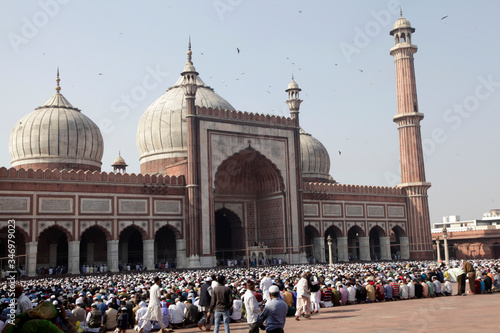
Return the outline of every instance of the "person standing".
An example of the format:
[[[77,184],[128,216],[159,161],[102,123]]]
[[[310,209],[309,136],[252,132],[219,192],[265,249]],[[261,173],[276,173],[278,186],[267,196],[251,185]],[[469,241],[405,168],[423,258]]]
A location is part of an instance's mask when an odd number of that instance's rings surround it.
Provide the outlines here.
[[[201,287],[199,291],[200,298],[199,299],[199,304],[200,309],[203,314],[202,318],[198,321],[198,326],[200,330],[206,329],[205,330],[209,331],[211,327],[212,319],[207,316],[211,302],[212,294],[213,291],[211,285],[212,279],[211,277],[207,277],[204,284]]]
[[[247,321],[249,325],[249,329],[248,333],[259,333],[259,326],[257,322],[258,316],[261,313],[260,308],[256,298],[254,294],[255,290],[255,282],[249,279],[246,284],[246,291],[243,297],[246,313]]]
[[[309,285],[311,293],[311,313],[319,313],[320,307],[320,298],[321,294],[320,287],[320,282],[316,274],[309,276],[310,285]]]
[[[154,279],[154,284],[150,291],[150,301],[148,306],[148,310],[146,314],[143,318],[143,322],[140,327],[139,333],[143,333],[144,327],[151,321],[157,321],[161,328],[162,332],[167,332],[166,327],[163,321],[163,317],[162,315],[160,302],[161,294],[160,288],[161,282],[160,278],[157,275]]]
[[[469,282],[470,292],[472,294],[474,293],[475,289],[475,281],[476,273],[474,267],[470,262],[466,261],[464,261],[463,264],[463,270],[467,277]]]
[[[266,301],[270,301],[269,290],[269,289],[273,284],[272,279],[266,276],[267,275],[264,271],[261,276],[260,288],[262,291],[263,297]]]
[[[228,333],[230,332],[229,326],[230,318],[229,311],[231,307],[231,289],[225,286],[226,281],[225,276],[221,275],[217,280],[219,285],[213,289],[213,295],[211,301],[210,309],[208,313],[209,317],[212,312],[214,312],[214,333],[219,333],[219,326],[222,318],[224,325],[225,332]]]
[[[297,284],[297,304],[296,309],[295,318],[298,322],[300,320],[300,316],[305,309],[305,317],[310,320],[310,292],[308,286],[307,273],[305,272],[301,274],[301,278]]]
[[[266,322],[266,332],[271,333],[284,333],[284,328],[286,320],[286,315],[288,311],[288,305],[284,301],[279,298],[280,294],[278,286],[271,286],[269,290],[271,301],[266,303],[264,310],[258,317],[257,321],[259,326]]]
[[[465,295],[465,281],[466,275],[462,268],[458,267],[450,268],[447,272],[449,277],[452,282],[456,282],[458,284],[457,295]]]
[[[33,304],[29,298],[22,292],[24,292],[24,288],[20,285],[16,285],[14,289],[14,295],[17,301],[16,314],[21,314],[33,308]]]

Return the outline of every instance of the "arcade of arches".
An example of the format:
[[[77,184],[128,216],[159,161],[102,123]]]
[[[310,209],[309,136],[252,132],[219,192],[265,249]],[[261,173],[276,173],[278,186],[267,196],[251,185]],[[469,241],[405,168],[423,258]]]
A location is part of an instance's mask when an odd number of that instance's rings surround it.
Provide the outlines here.
[[[28,236],[18,229],[15,234],[17,246],[16,253],[18,257],[18,265],[25,268],[28,276],[35,276],[38,269],[45,269],[65,266],[69,274],[80,274],[81,265],[106,265],[108,270],[115,272],[119,271],[119,264],[139,264],[146,269],[154,269],[155,262],[174,262],[184,255],[177,250],[180,239],[180,233],[168,225],[161,228],[157,231],[154,239],[148,239],[145,231],[134,225],[126,228],[121,231],[118,239],[113,240],[109,232],[99,226],[95,225],[81,232],[80,239],[75,241],[68,231],[58,226],[52,226],[42,231],[35,242],[27,242]],[[0,232],[0,258],[4,259],[8,257],[7,244],[7,234],[3,228]],[[2,260],[0,267],[4,268],[7,262]]]
[[[408,238],[402,229],[397,226],[391,229],[390,236],[386,236],[385,232],[381,227],[377,226],[372,227],[367,235],[360,226],[355,225],[350,228],[347,233],[347,237],[344,237],[342,231],[337,227],[333,225],[326,229],[323,237],[321,237],[317,229],[311,225],[305,226],[306,250],[309,261],[322,262],[329,262],[329,252],[328,237],[330,236],[332,244],[332,262],[361,261],[370,261],[400,259],[409,259],[409,249]]]

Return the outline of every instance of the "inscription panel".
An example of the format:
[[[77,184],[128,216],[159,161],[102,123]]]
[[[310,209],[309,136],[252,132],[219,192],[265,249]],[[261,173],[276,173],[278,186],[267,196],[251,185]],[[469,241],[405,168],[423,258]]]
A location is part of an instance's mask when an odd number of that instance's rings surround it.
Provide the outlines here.
[[[73,213],[73,198],[39,198],[39,213]]]
[[[181,212],[181,202],[177,200],[155,200],[154,203],[154,214],[161,215],[180,214]]]
[[[351,216],[360,217],[364,216],[363,211],[363,205],[346,205],[346,216]]]
[[[81,198],[80,206],[82,211],[80,212],[89,214],[90,213],[112,213],[112,199],[105,198],[101,199],[85,198]]]
[[[319,216],[319,208],[317,204],[305,204],[303,205],[304,209],[304,215],[307,216]]]
[[[30,213],[30,197],[0,197],[0,213]]]
[[[324,204],[323,207],[323,215],[326,216],[342,216],[342,206],[339,204]]]
[[[368,217],[385,217],[384,206],[374,205],[368,205],[367,208],[367,213]]]
[[[404,217],[405,215],[405,213],[404,206],[388,206],[388,217]]]
[[[119,199],[118,202],[119,209],[118,210],[120,214],[147,214],[148,209],[147,208],[148,201],[145,199]]]

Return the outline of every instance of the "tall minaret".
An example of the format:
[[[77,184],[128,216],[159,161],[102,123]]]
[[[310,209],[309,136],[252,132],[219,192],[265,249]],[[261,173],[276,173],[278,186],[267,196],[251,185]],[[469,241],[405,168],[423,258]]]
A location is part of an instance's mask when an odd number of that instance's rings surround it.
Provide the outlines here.
[[[432,242],[427,191],[432,184],[426,182],[424,164],[420,126],[420,122],[424,116],[418,108],[416,85],[413,54],[417,52],[417,46],[411,43],[411,36],[414,31],[409,21],[402,17],[402,12],[401,17],[396,21],[390,34],[394,36],[395,45],[389,52],[395,59],[397,94],[397,115],[392,119],[398,126],[400,148],[401,182],[398,186],[404,188],[407,194],[408,220],[407,234],[409,238],[410,258],[417,260],[433,258]]]
[[[302,102],[299,97],[299,92],[301,91],[292,74],[292,79],[285,91],[288,93],[288,98],[286,102],[289,106],[291,117],[294,122],[295,127],[294,138],[295,164],[297,191],[297,198],[298,230],[291,230],[292,233],[297,233],[299,236],[299,246],[305,246],[305,235],[303,215],[303,200],[302,169],[302,165],[300,141],[300,132],[299,113],[300,105]],[[301,252],[301,261],[307,264],[307,260],[305,252]],[[299,250],[303,251],[304,247]],[[289,235],[288,231],[286,235]]]
[[[186,102],[186,113],[188,133],[188,138],[187,143],[188,147],[187,180],[188,204],[188,218],[186,232],[186,238],[188,241],[186,245],[186,256],[189,260],[188,267],[199,267],[200,253],[200,237],[201,233],[200,222],[199,179],[199,166],[198,159],[199,153],[198,130],[198,121],[196,117],[196,111],[195,100],[197,88],[197,79],[198,73],[195,68],[191,59],[192,52],[190,38],[187,55],[188,59],[182,73],[183,79],[182,86],[184,90]]]

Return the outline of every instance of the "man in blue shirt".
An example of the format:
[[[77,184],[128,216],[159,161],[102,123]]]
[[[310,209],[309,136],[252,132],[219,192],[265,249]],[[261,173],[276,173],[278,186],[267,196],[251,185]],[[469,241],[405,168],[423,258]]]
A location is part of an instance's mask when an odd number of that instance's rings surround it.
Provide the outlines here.
[[[284,327],[288,310],[288,305],[284,301],[280,299],[280,295],[279,288],[273,284],[269,289],[271,300],[270,302],[266,303],[265,307],[263,311],[258,317],[257,322],[262,325],[266,320],[266,332],[271,333],[284,333]]]

